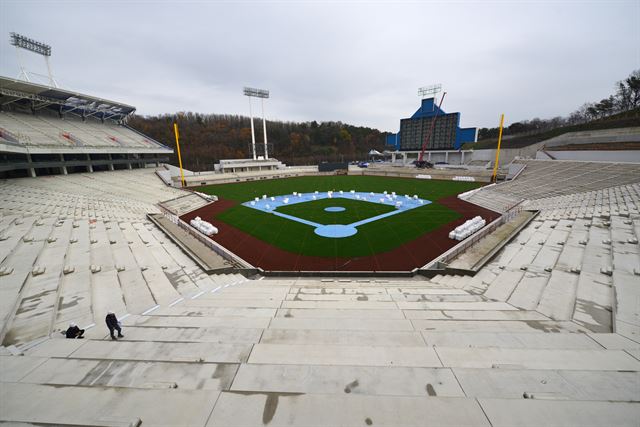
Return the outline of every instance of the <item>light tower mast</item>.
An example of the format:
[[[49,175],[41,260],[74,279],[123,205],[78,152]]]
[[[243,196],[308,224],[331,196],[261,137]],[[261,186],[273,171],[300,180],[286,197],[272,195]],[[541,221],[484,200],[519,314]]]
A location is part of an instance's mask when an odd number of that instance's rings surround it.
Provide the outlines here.
[[[268,159],[268,147],[265,115],[264,114],[264,99],[269,99],[269,91],[267,90],[248,87],[244,87],[243,92],[245,96],[249,97],[250,113],[251,124],[252,140],[252,148],[253,160],[257,160],[256,153],[256,149],[255,132],[253,119],[251,97],[261,98],[263,127],[264,143],[264,147],[265,159]]]
[[[22,78],[27,81],[31,81],[28,74],[38,75],[44,77],[48,77],[49,86],[56,87],[59,87],[53,75],[49,60],[52,50],[51,46],[34,40],[19,34],[12,32],[10,34],[10,44],[16,47],[16,53],[20,70],[21,70],[18,78]],[[27,71],[21,59],[20,50],[21,49],[40,55],[44,58],[47,69],[47,76]]]
[[[436,84],[427,86],[418,89],[418,94],[422,100],[429,98],[434,98],[434,101],[432,105],[432,111],[436,110],[435,109],[435,99],[438,93],[442,91],[442,84]],[[422,108],[422,102],[421,104],[421,110]]]

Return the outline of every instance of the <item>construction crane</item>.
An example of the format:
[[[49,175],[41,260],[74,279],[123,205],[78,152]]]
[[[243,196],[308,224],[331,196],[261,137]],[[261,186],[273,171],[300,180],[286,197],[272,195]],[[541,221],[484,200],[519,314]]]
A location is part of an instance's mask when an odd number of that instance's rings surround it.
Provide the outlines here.
[[[431,125],[430,130],[424,142],[418,159],[415,163],[417,168],[428,168],[433,167],[431,163],[423,159],[425,151],[428,145],[434,130],[437,117],[442,105],[446,92],[444,92],[440,101],[438,108],[435,112]]]

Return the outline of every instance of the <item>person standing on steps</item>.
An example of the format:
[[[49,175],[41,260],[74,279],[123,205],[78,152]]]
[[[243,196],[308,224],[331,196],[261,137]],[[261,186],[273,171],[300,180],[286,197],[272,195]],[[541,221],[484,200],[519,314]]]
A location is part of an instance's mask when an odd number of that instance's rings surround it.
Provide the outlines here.
[[[108,329],[109,327],[110,335],[112,340],[117,340],[114,334],[114,330],[118,330],[118,338],[123,338],[124,336],[121,332],[121,328],[120,324],[113,311],[109,311],[105,319]]]

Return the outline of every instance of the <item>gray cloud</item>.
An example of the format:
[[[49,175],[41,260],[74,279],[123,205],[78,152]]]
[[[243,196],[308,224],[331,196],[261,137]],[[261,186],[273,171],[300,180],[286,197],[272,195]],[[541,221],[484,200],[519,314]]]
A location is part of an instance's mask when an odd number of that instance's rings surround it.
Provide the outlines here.
[[[640,1],[613,2],[273,2],[170,2],[166,1],[108,2],[37,2],[0,0],[0,32],[16,31],[53,45],[52,63],[57,77],[63,87],[135,105],[141,115],[184,111],[248,114],[248,101],[240,92],[244,84],[271,89],[272,97],[266,105],[268,117],[286,120],[336,120],[396,131],[400,118],[410,115],[418,106],[417,87],[441,81],[448,92],[444,109],[463,112],[463,126],[494,126],[503,111],[508,121],[567,114],[586,101],[595,101],[612,93],[614,82],[640,66]],[[14,50],[5,42],[0,44],[0,74],[14,76],[18,71]]]

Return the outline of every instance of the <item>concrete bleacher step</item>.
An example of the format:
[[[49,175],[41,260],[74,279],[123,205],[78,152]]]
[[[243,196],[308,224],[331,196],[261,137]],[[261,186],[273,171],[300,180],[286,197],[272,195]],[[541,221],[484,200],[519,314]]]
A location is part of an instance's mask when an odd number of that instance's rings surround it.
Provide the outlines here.
[[[536,310],[554,320],[569,320],[573,318],[574,309],[576,304],[576,297],[578,282],[578,278],[576,274],[556,270],[551,273]]]
[[[56,316],[53,327],[54,331],[66,329],[71,321],[83,328],[93,323],[92,303],[91,272],[90,268],[91,262],[90,253],[89,222],[85,220],[74,221],[67,251],[64,262],[63,273]]]
[[[465,392],[468,397],[489,398],[522,399],[525,392],[535,398],[537,394],[543,398],[548,397],[563,400],[577,400],[596,401],[600,400],[619,401],[637,401],[634,391],[637,373],[633,372],[566,370],[553,371],[549,370],[491,369],[480,369],[454,368],[454,372]]]
[[[20,291],[14,316],[6,332],[4,343],[9,344],[32,341],[43,336],[47,336],[50,332],[58,303],[59,279],[62,273],[64,256],[69,245],[69,237],[72,227],[72,221],[68,220],[59,222],[51,218],[38,221],[32,231],[34,239],[41,242],[37,258],[33,261],[31,274],[27,275]]]
[[[581,242],[584,249],[582,262],[579,273],[575,310],[573,317],[576,322],[595,332],[610,332],[612,328],[612,309],[613,299],[612,278],[605,273],[612,263],[610,234],[610,230],[606,227],[601,226],[599,221],[593,220],[588,228],[588,239]]]
[[[20,381],[26,383],[48,385],[55,385],[109,387],[141,389],[169,389],[174,387],[183,390],[228,390],[238,365],[232,364],[212,364],[156,362],[118,361],[67,359],[50,359],[46,360],[24,356],[23,359],[36,367],[25,375],[21,372]],[[10,359],[4,362],[11,363]]]
[[[612,282],[615,293],[615,299],[613,303],[615,307],[615,327],[622,326],[622,331],[631,330],[636,329],[640,332],[640,315],[636,303],[640,298],[640,250],[638,240],[637,229],[634,229],[633,222],[626,221],[619,217],[612,217]]]
[[[25,283],[31,276],[35,269],[40,252],[42,251],[53,228],[54,219],[46,221],[38,219],[33,221],[28,230],[20,239],[12,252],[5,259],[1,265],[7,274],[0,276],[0,317],[2,328],[0,332],[6,342],[9,324],[22,300],[20,296]],[[36,274],[43,272],[42,267],[38,267]],[[15,342],[14,338],[8,336],[8,341]]]
[[[121,229],[122,225],[108,224],[106,228],[112,254],[120,285],[122,289],[128,313],[140,313],[152,306],[156,305],[157,301],[146,281],[142,269],[148,268],[145,263],[140,263],[137,257],[144,256],[145,252],[142,246],[133,244],[129,245]]]
[[[185,269],[189,265],[193,265],[192,261],[176,246],[172,242],[168,241],[163,233],[159,230],[155,230],[151,233],[154,239],[151,243],[150,252],[164,271],[166,277],[177,292],[182,296],[194,295],[200,291]]]
[[[35,217],[22,218],[16,215],[10,215],[2,217],[2,224],[0,227],[0,235],[2,239],[0,242],[0,265],[2,265],[3,261],[13,252],[20,241],[27,233],[31,228],[36,219]]]
[[[513,305],[522,309],[529,310],[535,310],[538,306],[550,278],[550,273],[543,271],[530,271],[525,272],[508,298],[508,302]]]
[[[171,303],[181,296],[166,276],[163,266],[153,254],[155,250],[148,250],[152,246],[156,246],[155,251],[157,253],[164,250],[156,245],[155,238],[151,236],[141,236],[137,228],[145,229],[142,225],[128,224],[121,224],[124,233],[127,237],[129,244],[130,250],[139,269],[146,286],[153,296],[154,302],[162,305]],[[148,302],[146,308],[152,306]],[[168,268],[168,264],[164,266]]]
[[[607,425],[611,420],[618,425],[632,425],[637,415],[633,404],[625,402],[596,402],[533,400],[515,400],[512,407],[510,399],[477,399],[458,397],[445,397],[433,396],[426,398],[415,396],[381,396],[292,393],[242,393],[227,391],[221,393],[209,421],[209,426],[236,426],[259,425],[264,418],[262,414],[270,396],[278,396],[278,411],[269,412],[266,419],[270,424],[282,426],[304,425],[312,412],[315,426],[356,425],[394,425],[397,421],[399,412],[407,425],[471,425],[480,426],[547,425],[556,420],[561,420],[564,425]],[[332,407],[333,411],[321,411],[317,408]],[[525,417],[529,424],[522,423],[522,413]]]
[[[156,389],[140,389],[128,388],[120,389],[116,392],[112,389],[96,387],[17,383],[4,385],[0,390],[0,399],[3,403],[3,419],[13,423],[29,423],[63,425],[105,426],[126,427],[143,423],[151,425],[205,425],[215,402],[212,396],[218,392],[210,390],[175,390],[168,387]],[[32,396],[47,395],[46,406]],[[76,408],[72,411],[66,410],[69,402],[74,402]]]
[[[102,324],[108,311],[114,311],[118,317],[124,315],[127,311],[123,293],[118,277],[118,272],[116,268],[106,230],[104,223],[100,221],[90,222],[90,247],[92,272],[91,279],[93,314],[94,312],[94,322],[98,324]]]
[[[468,320],[456,320],[450,318],[443,320],[421,319],[412,319],[412,324],[416,330],[420,330],[440,332],[514,332],[539,333],[547,333],[551,332],[570,333],[581,332],[585,333],[590,331],[570,321],[536,320],[513,320],[503,317],[498,320],[485,320],[478,316],[467,318]],[[519,310],[513,313],[527,313],[530,318],[535,318],[535,312],[522,312]],[[495,317],[495,313],[502,310],[488,310],[489,318]],[[476,319],[483,320],[478,322],[468,321],[472,319]]]
[[[364,367],[320,366],[316,365],[304,366],[270,364],[264,365],[253,365],[247,364],[241,366],[234,380],[231,390],[238,391],[306,393],[345,395],[404,396],[422,396],[463,397],[464,393],[457,383],[450,370],[438,368],[392,367]],[[299,378],[306,378],[298,382]],[[432,386],[427,388],[426,383]]]

